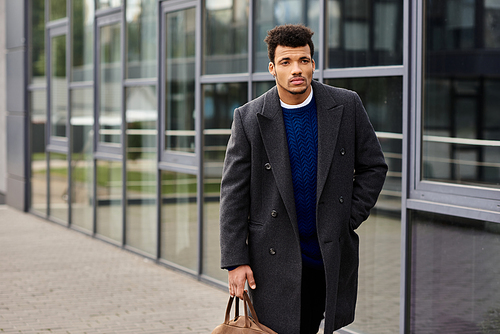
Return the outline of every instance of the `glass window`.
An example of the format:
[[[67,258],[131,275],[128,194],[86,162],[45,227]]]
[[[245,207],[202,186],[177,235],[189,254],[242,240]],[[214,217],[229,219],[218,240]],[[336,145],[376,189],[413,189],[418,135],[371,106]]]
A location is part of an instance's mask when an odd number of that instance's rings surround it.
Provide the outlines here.
[[[254,83],[254,88],[253,92],[254,92],[253,98],[259,97],[259,96],[263,94],[276,85],[277,84],[273,81],[268,81],[270,82],[258,82]]]
[[[327,0],[326,50],[326,68],[333,68],[394,65],[402,65],[403,57],[403,0]]]
[[[122,190],[123,186],[122,177],[122,162],[116,161],[97,160],[96,165],[97,168],[96,172],[97,176],[96,185],[96,224],[97,234],[115,241],[122,244],[123,229],[122,218],[123,220],[122,207]]]
[[[128,1],[126,7],[127,37],[127,78],[155,78],[157,74],[156,64],[157,60],[157,26],[156,28],[158,0],[140,0],[136,1]]]
[[[361,333],[380,334],[399,332],[400,283],[401,203],[402,149],[402,77],[374,77],[372,78],[338,79],[326,80],[327,84],[356,91],[361,98],[379,138],[389,169],[385,183],[376,205],[367,221],[363,223],[357,231],[360,237],[359,288],[355,322],[347,328]],[[380,317],[380,309],[384,309],[384,316]]]
[[[500,103],[500,81],[492,71],[498,64],[498,50],[488,50],[489,47],[495,48],[495,36],[500,34],[500,25],[491,25],[491,21],[483,21],[491,29],[484,29],[475,21],[476,9],[492,20],[500,14],[500,8],[491,1],[483,2],[479,7],[470,1],[443,1],[435,2],[427,1],[425,8],[424,58],[422,118],[422,179],[449,183],[498,187],[500,183]]]
[[[194,271],[197,271],[198,259],[198,232],[197,195],[197,179],[195,175],[166,171],[162,171],[161,176],[161,192],[162,196],[161,219],[161,258],[172,262]]]
[[[121,132],[122,116],[121,107],[122,87],[121,82],[122,78],[121,61],[120,23],[104,26],[100,28],[100,47],[99,72],[99,142],[108,144],[121,145]]]
[[[94,119],[93,88],[84,88],[71,90],[71,114],[72,142],[71,169],[72,167],[71,182],[72,195],[71,202],[71,221],[72,225],[78,226],[88,231],[93,232],[93,173],[94,169],[93,150],[93,131]]]
[[[109,8],[118,7],[122,5],[122,0],[96,0],[97,9],[104,9]]]
[[[156,134],[157,106],[156,87],[152,86],[130,87],[126,90],[127,150],[127,157],[126,168],[127,178],[126,239],[126,244],[153,255],[156,255],[157,245],[156,184],[156,160],[156,145],[157,139]]]
[[[318,63],[319,40],[319,19],[320,15],[319,4],[319,0],[255,0],[255,16],[254,45],[255,52],[254,61],[254,72],[268,72],[268,68],[269,60],[267,50],[267,45],[264,41],[268,31],[278,25],[287,24],[304,24],[313,30],[314,34],[312,38],[315,48],[315,52],[313,58],[316,63]]]
[[[55,20],[59,19],[67,17],[66,16],[66,0],[49,0],[50,5],[49,20]],[[41,2],[43,1],[39,1],[37,2]]]
[[[45,145],[46,134],[45,132],[47,119],[46,106],[46,90],[38,90],[30,92],[30,101],[31,123],[30,135],[31,145],[31,177],[30,181],[31,189],[31,209],[44,215],[47,214],[47,155]]]
[[[190,8],[188,9],[167,13],[165,19],[165,34],[166,38],[165,45],[165,111],[165,150],[191,153],[195,153],[195,32],[196,8]]]
[[[31,11],[31,20],[29,20],[31,31],[31,39],[29,43],[30,67],[30,79],[32,84],[37,84],[46,85],[45,68],[45,1],[30,1]]]
[[[93,81],[93,42],[94,14],[94,0],[73,0],[72,5],[72,18],[71,22],[72,26],[72,65],[71,81]]]
[[[500,224],[447,216],[431,213],[412,211],[410,217],[410,225],[412,229],[411,272],[411,289],[410,334],[427,333],[497,333],[500,328],[500,309],[499,305],[500,295],[500,267],[498,267],[500,250]]]
[[[234,109],[246,103],[248,99],[248,83],[218,83],[204,85],[202,98],[204,111],[204,139],[205,143],[204,154],[204,222],[203,233],[204,237],[203,244],[203,269],[205,274],[222,281],[227,281],[227,272],[220,269],[219,218],[220,185],[226,146],[230,135]]]
[[[55,153],[51,152],[49,155],[49,181],[50,179],[49,188],[50,199],[49,208],[50,217],[54,218],[63,223],[67,224],[68,222],[69,205],[68,200],[69,196],[68,177],[68,167],[67,154]]]
[[[224,74],[248,72],[248,0],[208,0],[205,2],[204,39],[204,59],[203,74]]]
[[[56,137],[66,137],[66,125],[68,112],[67,109],[67,93],[66,60],[66,35],[60,35],[51,38],[51,66],[50,89],[51,100],[50,101],[51,110],[50,114],[51,122],[50,126],[51,130],[50,135]]]

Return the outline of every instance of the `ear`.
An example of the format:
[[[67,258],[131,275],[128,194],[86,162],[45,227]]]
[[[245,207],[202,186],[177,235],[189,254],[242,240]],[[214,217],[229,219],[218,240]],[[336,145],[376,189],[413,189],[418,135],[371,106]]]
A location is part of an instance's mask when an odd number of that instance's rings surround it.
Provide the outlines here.
[[[315,71],[315,63],[314,59],[310,59],[312,60],[312,64],[313,72]]]
[[[274,76],[272,77],[275,77],[275,73],[274,64],[271,62],[269,62],[268,68],[269,72]]]

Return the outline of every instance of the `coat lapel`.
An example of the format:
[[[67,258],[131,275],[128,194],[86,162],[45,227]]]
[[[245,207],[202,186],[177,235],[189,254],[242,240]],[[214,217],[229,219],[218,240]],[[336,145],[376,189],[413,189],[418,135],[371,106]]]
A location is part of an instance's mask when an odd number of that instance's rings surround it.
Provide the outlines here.
[[[266,94],[262,111],[257,114],[261,134],[277,186],[288,213],[297,237],[299,237],[295,205],[293,191],[293,186],[286,134],[282,111],[276,86]],[[333,158],[344,107],[343,105],[338,105],[330,93],[326,91],[322,84],[313,81],[312,83],[317,107],[318,137],[318,159],[317,182],[317,200],[319,200],[329,173]]]
[[[320,84],[313,81],[313,88],[316,101],[317,111],[318,133],[318,159],[317,182],[317,201],[319,201],[329,173],[330,168],[332,163],[344,107],[343,105],[338,105],[329,92]]]
[[[276,183],[293,226],[297,238],[299,237],[294,198],[293,191],[292,175],[291,171],[286,134],[282,111],[276,86],[266,94],[262,111],[257,114],[261,134],[263,141]]]

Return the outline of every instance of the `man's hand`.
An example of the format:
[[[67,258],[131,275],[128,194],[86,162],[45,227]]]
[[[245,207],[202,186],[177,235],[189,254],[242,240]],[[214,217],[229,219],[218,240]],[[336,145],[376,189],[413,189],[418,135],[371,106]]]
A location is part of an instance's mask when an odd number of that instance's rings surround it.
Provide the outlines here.
[[[228,272],[228,279],[229,291],[231,296],[235,296],[243,300],[243,294],[245,287],[245,283],[247,280],[251,289],[255,289],[256,287],[254,278],[253,273],[249,265],[242,265]]]

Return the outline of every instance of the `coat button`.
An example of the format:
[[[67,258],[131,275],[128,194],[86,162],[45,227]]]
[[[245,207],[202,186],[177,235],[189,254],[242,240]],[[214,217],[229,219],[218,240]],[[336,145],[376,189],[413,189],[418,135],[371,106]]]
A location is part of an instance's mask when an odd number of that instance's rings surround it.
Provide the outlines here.
[[[343,157],[344,156],[346,152],[344,148],[342,148],[340,149],[340,153]]]
[[[278,214],[276,210],[272,210],[271,215],[274,219],[275,218],[279,215]]]
[[[339,197],[339,202],[342,203],[344,203],[344,200],[342,196]]]
[[[272,168],[270,163],[266,163],[264,166],[266,170],[271,170],[271,168]]]
[[[270,248],[269,250],[269,254],[271,255],[275,255],[276,253],[275,249],[274,248]]]

